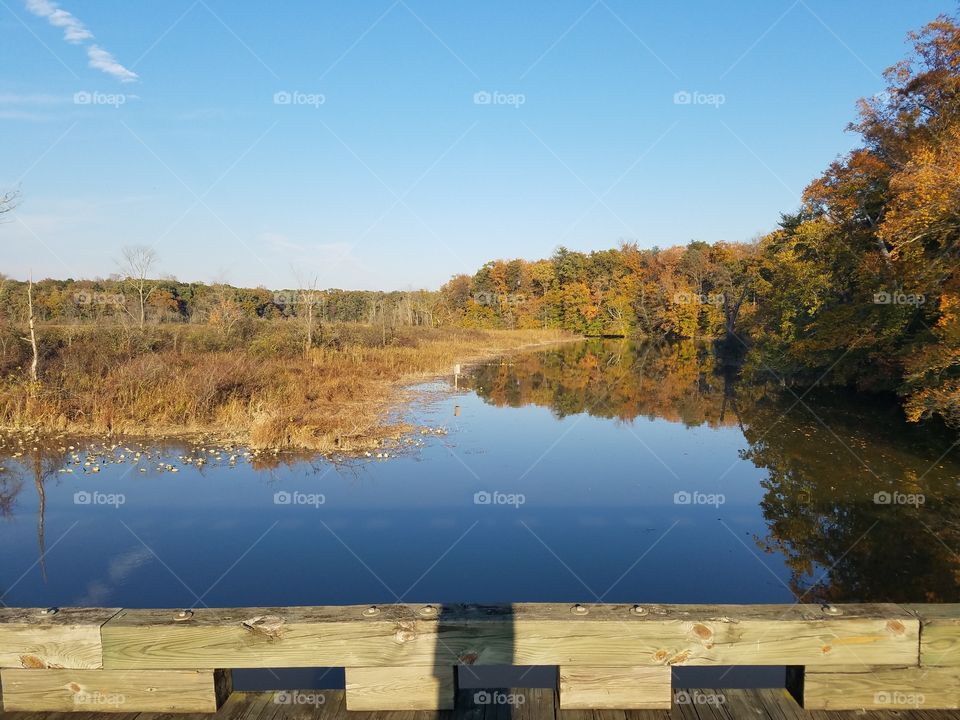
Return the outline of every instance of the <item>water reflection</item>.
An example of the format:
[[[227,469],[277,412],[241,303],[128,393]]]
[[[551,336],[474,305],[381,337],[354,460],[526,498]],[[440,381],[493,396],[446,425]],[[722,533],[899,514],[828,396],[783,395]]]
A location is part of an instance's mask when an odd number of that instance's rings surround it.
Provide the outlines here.
[[[416,412],[418,423],[450,423],[450,431],[389,461],[328,459],[287,453],[248,453],[242,448],[163,442],[115,444],[80,439],[9,436],[0,440],[0,596],[6,604],[87,604],[171,606],[354,603],[405,601],[580,601],[743,602],[832,601],[955,602],[960,600],[958,486],[960,471],[951,434],[941,428],[906,425],[893,400],[838,392],[792,392],[783,386],[737,380],[734,371],[719,365],[708,347],[593,340],[470,367],[453,396],[444,383],[432,388],[434,400]],[[694,507],[676,497],[694,489],[725,495],[725,505]],[[77,492],[124,496],[123,506],[77,502]],[[324,499],[307,508],[275,499],[297,493]],[[525,501],[501,507],[482,499],[497,491]]]
[[[639,345],[596,341],[476,367],[466,380],[478,395],[493,405],[517,407],[532,404],[548,407],[558,418],[581,412],[627,422],[639,417],[660,418],[690,426],[739,426],[748,444],[741,457],[767,472],[760,507],[769,532],[753,539],[764,553],[783,555],[791,572],[789,583],[794,595],[807,601],[862,602],[957,602],[960,579],[960,468],[955,437],[942,426],[906,424],[894,398],[860,395],[847,391],[790,391],[778,383],[736,382],[734,370],[719,364],[709,347],[691,344]]]

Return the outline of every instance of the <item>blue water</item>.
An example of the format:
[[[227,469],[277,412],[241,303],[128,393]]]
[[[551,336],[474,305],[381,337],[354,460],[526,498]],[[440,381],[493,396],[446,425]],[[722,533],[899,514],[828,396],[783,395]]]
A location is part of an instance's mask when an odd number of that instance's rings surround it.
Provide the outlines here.
[[[728,388],[707,359],[666,353],[653,368],[633,346],[596,343],[499,360],[471,370],[454,387],[445,380],[422,386],[422,398],[406,415],[413,425],[446,430],[422,435],[384,459],[308,459],[282,452],[275,467],[245,461],[241,449],[224,450],[201,469],[177,459],[195,446],[123,442],[113,455],[146,447],[152,459],[85,469],[86,447],[102,445],[102,439],[61,439],[48,444],[28,442],[24,456],[12,457],[17,441],[8,437],[1,455],[0,594],[11,607],[72,605],[170,607],[415,602],[789,602],[828,595],[836,600],[903,599],[936,576],[941,600],[956,600],[954,581],[943,578],[956,564],[948,521],[955,516],[958,468],[950,434],[929,434],[921,445],[895,412],[879,413],[851,398],[809,399],[811,416],[800,407],[775,420],[793,401],[755,388],[738,391],[737,412],[717,413]],[[924,507],[876,504],[872,494],[887,487],[926,492]],[[887,559],[886,571],[872,567],[869,558],[896,546],[912,566]],[[41,460],[44,512],[33,471]],[[55,449],[74,445],[80,464]],[[872,522],[872,533],[847,550]]]

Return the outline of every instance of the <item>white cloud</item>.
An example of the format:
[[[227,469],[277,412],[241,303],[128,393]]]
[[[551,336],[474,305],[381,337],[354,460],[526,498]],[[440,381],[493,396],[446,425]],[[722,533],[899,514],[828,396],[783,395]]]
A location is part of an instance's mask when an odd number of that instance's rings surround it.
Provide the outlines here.
[[[131,82],[138,79],[138,75],[117,62],[111,53],[97,45],[90,45],[87,50],[89,61],[89,66],[104,72],[123,82]]]
[[[57,3],[52,0],[26,0],[26,9],[36,16],[46,19],[52,26],[62,29],[64,33],[64,40],[72,44],[80,44],[86,41],[95,39],[93,33],[73,14],[59,7]],[[138,75],[118,62],[111,53],[98,45],[92,44],[87,47],[87,53],[90,67],[97,69],[123,82],[131,82],[138,79]]]
[[[64,33],[64,39],[68,42],[76,44],[93,38],[93,34],[72,14],[59,8],[52,0],[27,0],[26,7],[32,13],[40,17],[46,18],[51,25],[63,29]]]

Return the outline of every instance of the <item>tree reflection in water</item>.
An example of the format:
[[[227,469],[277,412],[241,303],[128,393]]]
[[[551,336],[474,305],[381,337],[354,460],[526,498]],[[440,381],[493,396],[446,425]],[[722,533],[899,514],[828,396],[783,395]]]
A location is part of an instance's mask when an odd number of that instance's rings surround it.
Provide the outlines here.
[[[960,504],[958,500],[960,465],[951,451],[957,438],[940,426],[907,424],[895,399],[845,391],[796,388],[756,378],[734,380],[735,373],[720,365],[709,347],[690,344],[663,345],[592,341],[515,357],[473,368],[465,382],[487,402],[500,406],[541,405],[560,417],[581,413],[628,422],[639,417],[658,418],[691,426],[740,426],[747,446],[741,458],[767,471],[761,507],[769,532],[754,540],[765,552],[782,554],[792,571],[791,588],[805,602],[960,602]]]

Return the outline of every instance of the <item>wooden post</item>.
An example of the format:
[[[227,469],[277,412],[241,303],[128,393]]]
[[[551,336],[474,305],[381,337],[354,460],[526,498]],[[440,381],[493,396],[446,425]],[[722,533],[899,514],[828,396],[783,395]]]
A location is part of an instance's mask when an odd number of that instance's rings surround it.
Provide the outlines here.
[[[920,665],[927,667],[960,667],[960,604],[928,604],[926,605],[905,605],[905,609],[917,616],[921,624]]]
[[[825,670],[817,667],[792,668],[788,675],[788,690],[806,710],[897,710],[901,711],[921,709],[960,709],[960,668],[886,667],[865,668],[861,667]]]
[[[230,671],[191,670],[139,671],[55,669],[1,669],[0,676],[3,687],[4,711],[51,712],[169,712],[212,713],[217,711],[231,691]]]
[[[561,709],[670,709],[672,704],[671,668],[667,666],[615,667],[561,667],[559,673],[559,699]]]
[[[454,708],[455,688],[455,668],[451,666],[438,667],[403,667],[345,668],[347,710],[385,711],[394,710],[450,710]]]

